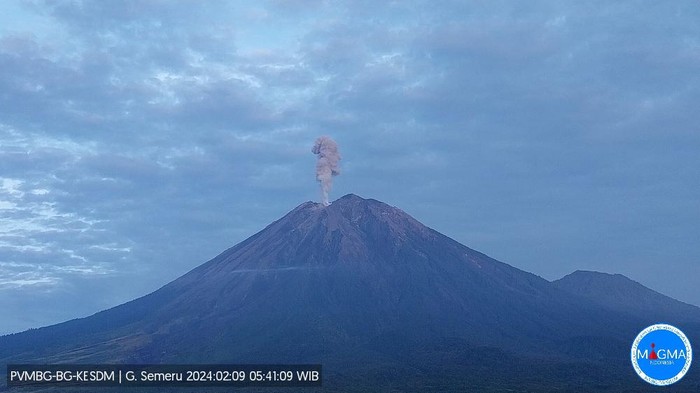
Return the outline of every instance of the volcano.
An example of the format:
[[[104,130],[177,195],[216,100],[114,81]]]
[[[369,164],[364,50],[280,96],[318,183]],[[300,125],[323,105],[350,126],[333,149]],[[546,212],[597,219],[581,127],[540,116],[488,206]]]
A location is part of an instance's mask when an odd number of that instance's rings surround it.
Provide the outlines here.
[[[601,391],[644,391],[646,384],[634,375],[628,359],[630,344],[639,330],[658,321],[639,312],[620,312],[625,307],[616,296],[592,296],[594,292],[630,293],[630,280],[594,274],[572,276],[554,283],[491,258],[425,226],[401,210],[378,201],[349,194],[327,206],[306,201],[258,233],[149,295],[82,319],[12,335],[0,337],[0,363],[321,363],[324,368],[324,389],[341,391],[402,390],[495,390],[517,387],[524,390],[589,388]],[[700,309],[657,294],[654,307],[667,310],[669,318],[681,316],[689,339],[699,338]],[[695,392],[700,386],[698,373],[690,372],[678,386]]]

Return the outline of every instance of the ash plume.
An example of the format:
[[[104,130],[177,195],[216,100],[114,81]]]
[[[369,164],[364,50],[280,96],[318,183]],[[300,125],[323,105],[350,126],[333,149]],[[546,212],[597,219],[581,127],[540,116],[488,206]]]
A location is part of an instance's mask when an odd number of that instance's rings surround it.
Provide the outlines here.
[[[320,184],[322,198],[321,202],[326,206],[330,205],[328,195],[332,187],[333,176],[340,175],[339,160],[341,159],[336,142],[328,136],[322,136],[317,138],[311,151],[318,156],[316,168],[316,177]]]

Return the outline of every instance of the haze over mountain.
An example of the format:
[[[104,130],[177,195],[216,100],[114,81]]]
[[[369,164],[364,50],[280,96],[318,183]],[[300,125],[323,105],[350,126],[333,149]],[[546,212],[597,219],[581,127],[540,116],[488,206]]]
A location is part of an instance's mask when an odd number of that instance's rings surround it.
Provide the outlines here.
[[[621,277],[577,272],[554,283],[495,260],[425,226],[397,208],[349,194],[327,206],[315,202],[303,203],[253,236],[149,295],[85,318],[0,338],[0,364],[23,362],[202,363],[323,363],[328,389],[347,390],[349,386],[408,389],[428,385],[449,390],[468,383],[486,390],[500,386],[529,386],[534,390],[558,384],[563,389],[583,385],[619,391],[621,380],[638,390],[646,388],[626,363],[631,339],[649,323],[641,309],[646,299],[670,317],[692,315],[698,309],[672,300]],[[697,388],[699,379],[691,372],[686,377],[685,386]],[[571,363],[588,362],[583,369],[571,375]],[[694,325],[688,325],[691,339],[697,337]],[[473,377],[490,375],[491,379],[475,382]],[[633,302],[640,293],[642,301]]]

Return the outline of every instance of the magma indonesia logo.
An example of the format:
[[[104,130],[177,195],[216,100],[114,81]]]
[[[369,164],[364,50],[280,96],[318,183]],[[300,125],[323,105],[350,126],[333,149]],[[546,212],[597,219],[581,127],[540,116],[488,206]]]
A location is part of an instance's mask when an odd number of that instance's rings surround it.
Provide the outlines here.
[[[683,332],[673,326],[665,324],[656,324],[646,328],[638,334],[631,348],[631,359],[634,369],[641,378],[652,385],[663,386],[672,384],[678,381],[687,373],[692,361],[692,349],[689,341]]]

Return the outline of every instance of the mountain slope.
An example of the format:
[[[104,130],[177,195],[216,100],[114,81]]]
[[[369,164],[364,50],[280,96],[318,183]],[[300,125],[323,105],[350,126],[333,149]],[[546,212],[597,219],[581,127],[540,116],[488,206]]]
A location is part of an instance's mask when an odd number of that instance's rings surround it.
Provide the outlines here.
[[[577,271],[553,282],[556,287],[571,294],[582,297],[604,307],[621,313],[625,313],[654,323],[664,321],[671,323],[700,323],[700,307],[681,302],[650,289],[620,274],[611,274],[589,271]]]
[[[627,379],[635,379],[625,363],[630,340],[644,325],[644,320],[632,315],[622,315],[536,276],[483,255],[421,224],[400,209],[350,194],[327,206],[306,201],[256,234],[149,295],[85,318],[0,338],[0,365],[12,362],[155,363],[321,363],[333,382],[345,386],[375,383],[390,389],[396,383],[434,383],[461,386],[478,375],[491,380],[494,372],[511,386],[531,386],[522,381],[535,374],[534,386],[556,374],[600,385],[601,377],[621,368]],[[585,371],[570,375],[570,362],[604,360],[605,368],[589,364]]]
[[[601,327],[582,316],[598,311],[553,287],[546,280],[494,260],[424,226],[401,210],[376,201],[348,195],[328,207],[310,202],[304,203],[260,232],[150,295],[91,317],[31,332],[26,335],[58,337],[65,336],[68,343],[76,337],[90,344],[87,349],[45,347],[47,353],[59,360],[88,360],[166,361],[186,358],[198,361],[203,349],[207,358],[218,356],[223,360],[234,360],[238,357],[254,360],[276,360],[285,349],[291,355],[301,350],[290,337],[314,334],[317,340],[302,342],[305,350],[313,352],[334,345],[353,353],[364,352],[373,340],[390,335],[418,341],[438,337],[457,337],[475,345],[485,345],[525,351],[570,338],[602,332]],[[206,340],[192,341],[191,331],[207,332]],[[234,351],[218,355],[218,349],[228,347],[225,342],[236,343]]]

